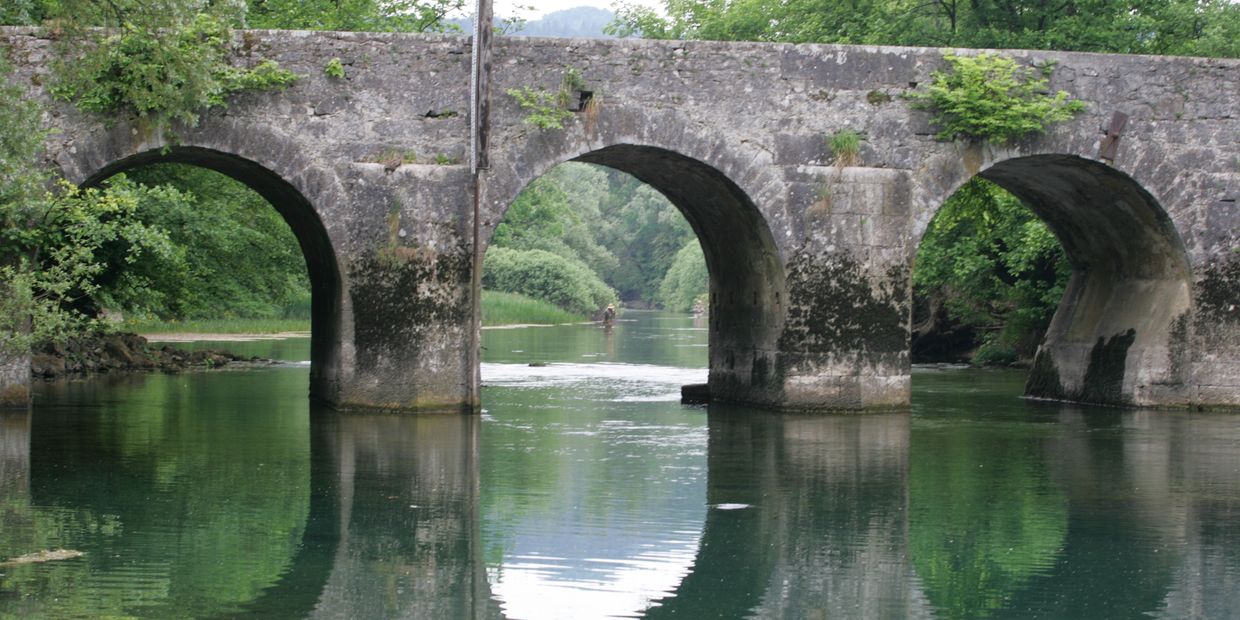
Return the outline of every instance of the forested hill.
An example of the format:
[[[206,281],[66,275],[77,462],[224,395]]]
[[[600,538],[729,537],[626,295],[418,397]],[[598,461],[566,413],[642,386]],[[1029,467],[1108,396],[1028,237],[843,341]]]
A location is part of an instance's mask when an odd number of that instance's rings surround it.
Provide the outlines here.
[[[527,21],[518,31],[510,33],[524,36],[583,38],[611,38],[604,31],[604,27],[614,19],[614,14],[610,11],[594,7],[582,6],[549,13],[539,19]],[[473,27],[472,18],[451,20],[466,32],[471,32]],[[495,25],[504,26],[498,19]]]

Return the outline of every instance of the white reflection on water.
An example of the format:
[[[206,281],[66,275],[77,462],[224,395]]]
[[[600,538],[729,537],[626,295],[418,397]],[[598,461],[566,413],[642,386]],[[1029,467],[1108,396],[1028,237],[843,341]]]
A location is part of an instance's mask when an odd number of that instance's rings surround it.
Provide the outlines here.
[[[491,389],[548,391],[548,400],[541,404],[506,405],[502,398],[493,399],[484,420],[495,429],[524,431],[508,438],[513,450],[548,448],[536,439],[547,432],[559,438],[542,457],[557,462],[548,471],[571,472],[548,500],[529,499],[518,492],[514,503],[529,506],[511,511],[517,517],[503,526],[508,541],[500,562],[487,568],[491,591],[507,619],[640,617],[651,605],[675,591],[694,566],[705,519],[705,425],[700,415],[666,403],[678,402],[683,384],[706,382],[707,370],[624,363],[554,363],[544,366],[484,362],[481,370],[485,385]],[[505,520],[501,514],[491,514],[496,527]]]
[[[680,368],[667,366],[615,363],[554,363],[543,366],[531,366],[524,364],[483,363],[480,368],[485,385],[501,387],[537,389],[556,388],[573,388],[576,397],[589,400],[620,402],[659,402],[680,400],[680,387],[687,384],[706,383],[708,370],[701,368]]]

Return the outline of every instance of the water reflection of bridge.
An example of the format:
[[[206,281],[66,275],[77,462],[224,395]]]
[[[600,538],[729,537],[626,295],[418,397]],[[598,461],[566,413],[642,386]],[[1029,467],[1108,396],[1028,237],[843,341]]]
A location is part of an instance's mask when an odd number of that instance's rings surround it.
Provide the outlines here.
[[[723,617],[932,617],[970,609],[978,616],[1025,607],[1051,617],[1235,617],[1240,610],[1235,515],[1240,505],[1239,455],[1231,438],[1240,436],[1240,418],[1215,416],[1082,412],[1064,408],[1032,454],[1011,454],[1014,465],[980,481],[1007,480],[1006,488],[1035,488],[1044,507],[1061,501],[1064,511],[1043,510],[1040,517],[1023,517],[1006,491],[998,491],[999,504],[976,509],[943,441],[976,441],[966,432],[917,428],[918,420],[900,414],[860,417],[752,416],[714,409],[710,416],[708,511],[696,561],[677,589],[648,609],[645,616]],[[316,413],[310,432],[313,458],[309,515],[301,544],[280,581],[235,616],[341,618],[499,618],[501,605],[490,593],[482,551],[478,453],[479,418],[468,416],[432,417],[363,416]],[[0,495],[11,503],[30,498],[30,416],[0,416]],[[980,541],[962,548],[947,539],[974,535],[962,523],[1002,534],[1003,554]],[[949,502],[922,478],[939,473],[950,469]],[[1021,565],[1003,560],[1010,553],[1025,554]],[[1024,487],[1011,482],[1018,475],[1033,480]]]

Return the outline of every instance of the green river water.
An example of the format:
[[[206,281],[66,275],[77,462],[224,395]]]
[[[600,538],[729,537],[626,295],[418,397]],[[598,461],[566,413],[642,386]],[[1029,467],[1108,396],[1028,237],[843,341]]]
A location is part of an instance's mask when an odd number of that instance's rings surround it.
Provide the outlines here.
[[[307,403],[308,340],[237,343],[232,350],[289,360],[278,366],[173,375],[124,375],[39,385],[33,413],[0,415],[0,561],[60,547],[85,553],[73,559],[0,567],[0,618],[810,618],[1240,618],[1240,415],[1090,408],[1023,401],[1021,372],[915,368],[911,411],[861,415],[777,414],[732,407],[689,407],[678,404],[679,385],[705,381],[706,331],[689,317],[631,312],[610,331],[587,325],[485,331],[482,416],[411,416],[333,413]]]

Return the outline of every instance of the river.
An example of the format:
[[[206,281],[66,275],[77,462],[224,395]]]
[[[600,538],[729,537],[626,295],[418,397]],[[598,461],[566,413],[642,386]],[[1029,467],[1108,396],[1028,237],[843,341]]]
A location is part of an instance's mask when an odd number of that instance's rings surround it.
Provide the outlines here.
[[[272,367],[190,373],[108,376],[39,385],[33,413],[0,415],[0,561],[58,547],[84,552],[82,557],[0,567],[0,618],[745,618],[1240,618],[1240,415],[1092,408],[1021,400],[1021,372],[915,368],[912,411],[859,415],[790,414],[678,404],[679,385],[705,381],[706,330],[686,316],[630,312],[611,331],[588,325],[487,330],[484,334],[483,413],[479,417],[336,413],[308,404],[308,340],[237,343],[238,352],[288,360]]]

